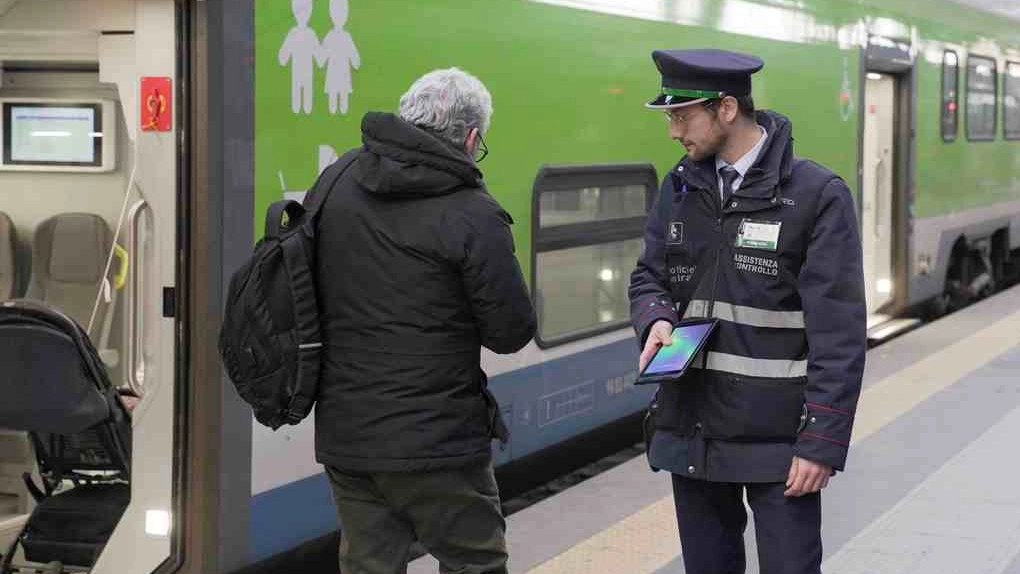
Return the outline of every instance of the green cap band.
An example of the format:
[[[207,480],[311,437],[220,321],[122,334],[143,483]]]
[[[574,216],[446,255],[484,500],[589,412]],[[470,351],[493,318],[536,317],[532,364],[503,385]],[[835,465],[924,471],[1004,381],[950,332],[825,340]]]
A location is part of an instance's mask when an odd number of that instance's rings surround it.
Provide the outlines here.
[[[717,91],[696,90],[684,89],[678,89],[662,87],[662,94],[666,95],[695,98],[719,98],[723,96],[725,92]]]

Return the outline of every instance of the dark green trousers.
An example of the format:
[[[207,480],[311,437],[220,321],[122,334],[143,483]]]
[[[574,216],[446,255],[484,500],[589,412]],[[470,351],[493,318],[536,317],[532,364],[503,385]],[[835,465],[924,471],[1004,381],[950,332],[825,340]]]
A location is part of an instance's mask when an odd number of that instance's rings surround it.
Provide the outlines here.
[[[348,474],[326,466],[331,484],[341,532],[339,562],[341,574],[406,574],[411,546],[416,540],[438,560],[442,574],[506,574],[505,525],[492,463],[480,466],[424,472]]]

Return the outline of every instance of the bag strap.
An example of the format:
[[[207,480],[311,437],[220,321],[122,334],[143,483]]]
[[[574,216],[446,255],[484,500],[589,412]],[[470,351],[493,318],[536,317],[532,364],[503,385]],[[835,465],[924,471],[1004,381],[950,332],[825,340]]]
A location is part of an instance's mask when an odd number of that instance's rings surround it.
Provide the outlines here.
[[[303,205],[309,220],[314,220],[340,177],[356,159],[362,148],[356,148],[347,152],[339,159],[322,172],[316,182],[307,194]],[[329,181],[328,185],[320,185],[325,181]]]
[[[268,208],[265,221],[264,238],[279,238],[289,229],[283,222],[283,215],[287,215],[290,222],[300,221],[306,214],[305,221],[314,222],[317,214],[328,197],[330,192],[340,177],[353,162],[362,148],[357,148],[349,151],[343,156],[320,173],[316,181],[306,194],[305,200],[303,204],[293,200],[282,200],[274,202]],[[325,181],[329,182],[328,186],[322,187]]]
[[[293,200],[280,200],[272,203],[267,212],[264,233],[265,238],[279,238],[287,229],[283,221],[283,215],[287,213],[289,222],[298,221],[305,211],[301,204]]]

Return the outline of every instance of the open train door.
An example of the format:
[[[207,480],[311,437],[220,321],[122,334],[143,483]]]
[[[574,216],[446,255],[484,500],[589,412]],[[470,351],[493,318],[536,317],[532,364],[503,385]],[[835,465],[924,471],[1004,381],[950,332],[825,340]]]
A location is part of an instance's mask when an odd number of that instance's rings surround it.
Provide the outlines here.
[[[88,335],[82,356],[93,346],[104,373],[128,412],[117,421],[127,425],[129,468],[110,469],[103,451],[111,445],[88,442],[86,433],[34,436],[30,425],[9,416],[0,422],[0,466],[0,548],[7,571],[142,573],[174,568],[181,444],[180,436],[182,405],[178,375],[181,344],[177,303],[178,273],[184,262],[179,242],[182,146],[180,136],[182,15],[188,10],[176,0],[0,0],[0,204],[17,236],[13,268],[18,277],[13,296],[45,304],[76,321]],[[36,364],[75,359],[37,346],[27,355],[6,360]],[[10,389],[39,383],[33,376],[0,379]],[[130,496],[107,497],[113,490]]]
[[[890,337],[918,323],[914,319],[894,318],[904,307],[908,292],[906,264],[909,250],[909,204],[913,182],[915,70],[909,41],[896,40],[881,36],[871,36],[864,54],[862,86],[864,104],[861,111],[861,135],[860,226],[868,317],[868,339],[873,342]]]
[[[897,157],[894,146],[897,77],[890,74],[868,72],[866,77],[864,106],[863,161],[864,175],[861,209],[861,235],[863,246],[865,280],[868,314],[873,315],[892,301],[894,286],[893,263],[893,199],[896,189],[894,178]]]

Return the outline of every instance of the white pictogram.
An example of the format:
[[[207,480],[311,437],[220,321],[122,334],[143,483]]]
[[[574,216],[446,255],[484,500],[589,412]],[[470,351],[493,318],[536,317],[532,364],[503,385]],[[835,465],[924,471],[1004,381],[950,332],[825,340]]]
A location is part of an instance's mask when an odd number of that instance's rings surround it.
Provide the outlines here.
[[[330,14],[334,27],[324,38],[316,58],[318,65],[326,68],[325,90],[331,114],[346,114],[349,104],[349,96],[353,91],[351,69],[360,69],[360,56],[350,33],[343,29],[348,20],[348,0],[330,0]]]
[[[310,115],[313,105],[314,63],[318,56],[320,47],[317,35],[308,25],[311,16],[313,4],[311,0],[291,0],[292,11],[297,25],[290,30],[279,51],[278,57],[281,67],[290,64],[292,73],[292,111],[296,114],[302,112]]]
[[[855,109],[851,89],[851,84],[848,69],[848,58],[844,55],[843,66],[843,74],[840,92],[840,107],[842,120],[845,122],[849,120]]]

